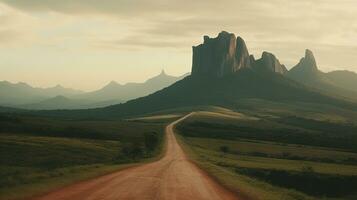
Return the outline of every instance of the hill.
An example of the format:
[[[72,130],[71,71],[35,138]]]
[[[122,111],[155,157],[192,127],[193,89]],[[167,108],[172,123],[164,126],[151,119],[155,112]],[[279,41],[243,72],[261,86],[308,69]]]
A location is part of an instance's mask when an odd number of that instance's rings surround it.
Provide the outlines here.
[[[112,81],[106,86],[99,90],[91,92],[84,92],[77,90],[67,88],[57,85],[56,87],[48,88],[35,88],[25,83],[21,83],[13,84],[6,81],[0,82],[0,105],[33,110],[82,109],[96,108],[103,107],[125,102],[125,101],[147,95],[170,85],[178,80],[183,78],[188,75],[178,76],[179,77],[167,75],[163,70],[160,74],[147,80],[143,83],[129,83],[122,85],[114,81]]]
[[[325,104],[330,104],[338,106],[349,107],[356,109],[354,104],[327,96],[306,87],[293,81],[287,79],[280,75],[271,73],[269,74],[261,74],[251,70],[243,70],[239,73],[222,79],[217,78],[215,79],[203,77],[198,78],[193,76],[188,77],[176,83],[169,87],[148,96],[136,99],[123,104],[111,106],[98,111],[109,116],[114,116],[118,117],[130,115],[137,115],[143,113],[155,112],[155,111],[180,107],[208,105],[214,105],[235,108],[239,105],[240,100],[252,98],[263,99],[279,102],[309,102]]]
[[[355,103],[329,96],[327,93],[300,83],[288,78],[288,74],[298,70],[301,66],[288,73],[286,69],[272,53],[267,52],[263,52],[262,57],[257,60],[249,54],[244,41],[240,37],[236,38],[234,34],[222,32],[215,38],[204,37],[204,43],[193,48],[192,75],[189,76],[161,90],[147,96],[128,101],[128,102],[99,109],[78,110],[68,111],[57,111],[39,112],[36,114],[58,116],[64,116],[74,118],[119,118],[144,114],[167,109],[176,109],[179,107],[191,107],[209,105],[223,106],[230,108],[240,108],[240,102],[250,99],[264,99],[278,103],[293,104],[300,102],[305,102],[346,108],[356,110],[357,106]],[[316,63],[312,59],[312,53],[307,52],[308,61],[301,61],[302,65]],[[254,103],[250,108],[248,104],[249,109],[254,109]]]
[[[182,80],[177,82],[171,86],[148,96],[130,101],[124,104],[111,106],[99,111],[112,116],[121,116],[132,115],[185,106],[214,105],[229,107],[236,107],[240,100],[250,98],[265,99],[277,102],[310,102],[322,104],[328,104],[356,109],[356,104],[329,96],[325,93],[287,78],[288,74],[292,74],[305,66],[317,66],[311,51],[307,51],[306,59],[301,61],[300,65],[289,73],[286,69],[272,53],[267,52],[263,52],[262,57],[256,60],[250,55],[243,39],[227,32],[222,32],[215,38],[210,38],[204,35],[204,43],[194,47],[193,48],[192,75]]]
[[[178,77],[174,76],[167,75],[163,70],[159,75],[153,77],[142,83],[129,83],[122,85],[114,81],[112,81],[104,87],[96,91],[90,92],[76,96],[76,98],[90,100],[94,102],[114,101],[119,102],[124,102],[128,100],[133,99],[147,95],[154,92],[162,89],[187,76],[187,74]]]
[[[333,96],[338,96],[342,98],[357,99],[357,89],[354,87],[357,83],[357,75],[352,72],[341,71],[337,71],[326,73],[319,70],[313,54],[310,50],[306,50],[305,55],[296,66],[293,67],[286,75],[290,78],[303,84],[309,87],[315,88]]]
[[[357,86],[356,88],[357,82],[357,74],[354,72],[343,70],[339,70],[337,71],[333,71],[326,73],[326,77],[335,85],[339,86],[339,87],[347,89],[351,91],[357,92]]]
[[[54,87],[46,88],[39,88],[33,87],[27,84],[22,82],[16,83],[11,83],[7,81],[0,81],[0,105],[17,106],[17,105],[26,104],[36,103],[40,101],[60,95],[69,97],[83,93],[82,91],[69,88],[65,88],[59,85]]]
[[[17,106],[17,107],[25,109],[36,110],[45,110],[64,109],[81,109],[91,107],[89,106],[93,104],[93,102],[84,100],[71,99],[64,96],[58,95],[60,96],[55,96],[55,97],[44,100],[37,103],[21,105]]]

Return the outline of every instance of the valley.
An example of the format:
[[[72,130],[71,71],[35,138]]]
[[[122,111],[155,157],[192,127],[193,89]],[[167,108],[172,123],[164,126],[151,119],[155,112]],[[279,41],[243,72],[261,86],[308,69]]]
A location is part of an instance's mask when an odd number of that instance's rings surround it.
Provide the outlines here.
[[[60,86],[49,88],[36,88],[24,83],[0,82],[0,176],[0,199],[8,200],[31,199],[69,199],[129,199],[160,199],[164,200],[179,199],[212,199],[269,200],[282,199],[286,200],[319,199],[323,200],[356,199],[357,177],[357,104],[354,86],[357,74],[346,71],[322,72],[312,51],[308,49],[294,67],[287,67],[271,52],[263,51],[259,59],[250,53],[243,38],[222,30],[216,37],[203,36],[203,42],[192,47],[192,73],[181,76],[170,76],[164,72],[141,83],[120,84],[114,81],[99,90],[84,92]]]

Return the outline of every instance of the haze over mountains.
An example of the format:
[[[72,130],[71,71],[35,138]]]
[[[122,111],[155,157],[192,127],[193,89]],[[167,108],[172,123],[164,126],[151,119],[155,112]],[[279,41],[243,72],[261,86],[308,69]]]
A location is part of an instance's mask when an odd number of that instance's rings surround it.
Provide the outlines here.
[[[326,73],[319,70],[312,52],[310,50],[306,50],[305,55],[296,66],[295,66],[287,73],[287,77],[306,85],[320,90],[331,95],[338,96],[342,97],[357,100],[357,86],[356,88],[357,80],[357,74],[353,72],[345,71],[334,71]]]
[[[215,105],[235,108],[241,100],[254,99],[260,99],[277,102],[303,102],[339,106],[350,109],[356,109],[356,89],[352,86],[357,84],[357,75],[352,72],[343,71],[324,73],[319,70],[312,51],[306,49],[305,56],[289,71],[273,53],[263,51],[260,59],[255,59],[253,55],[249,54],[248,49],[243,39],[223,30],[215,39],[204,35],[204,43],[193,47],[192,72],[190,76],[176,77],[168,76],[163,72],[159,75],[143,83],[130,83],[122,85],[112,82],[100,90],[92,92],[73,95],[71,99],[83,99],[83,102],[91,100],[95,102],[97,106],[90,106],[86,103],[86,108],[98,107],[101,102],[101,106],[114,105],[98,109],[49,112],[43,113],[54,115],[68,115],[81,117],[101,117],[110,116],[121,117],[180,107],[207,105]],[[32,105],[31,108],[46,109],[51,109],[51,106]],[[55,97],[52,101],[69,101],[63,97]],[[46,105],[60,104],[46,101],[40,105]],[[84,106],[72,106],[80,109]],[[115,105],[126,100],[130,101]],[[72,108],[68,104],[66,108]],[[350,80],[345,83],[344,79]]]
[[[163,70],[159,75],[153,77],[142,83],[129,83],[122,85],[113,81],[107,85],[100,89],[92,92],[85,92],[78,90],[71,89],[58,86],[51,88],[34,88],[25,83],[19,83],[13,84],[9,82],[5,81],[0,82],[0,105],[20,108],[41,110],[43,109],[47,110],[52,109],[80,109],[101,107],[121,103],[138,97],[147,95],[170,85],[188,75],[187,74],[178,77],[167,75]]]
[[[82,91],[63,87],[59,85],[54,87],[46,88],[36,88],[22,82],[14,84],[6,81],[0,81],[0,105],[6,105],[13,106],[41,101],[42,101],[48,98],[51,98],[58,95],[68,96],[69,97],[83,93]]]
[[[122,85],[118,83],[113,81],[101,89],[96,91],[86,93],[76,96],[76,98],[85,99],[89,99],[98,102],[108,101],[113,100],[119,102],[124,102],[128,100],[136,98],[147,95],[168,86],[181,79],[188,75],[188,74],[183,75],[178,77],[174,76],[167,75],[163,69],[162,72],[158,75],[149,79],[143,83],[129,83]]]
[[[163,89],[146,96],[131,100],[125,103],[98,109],[65,111],[51,111],[39,113],[42,115],[59,116],[66,116],[82,118],[104,118],[117,117],[119,118],[155,112],[162,110],[209,105],[221,106],[234,109],[241,108],[241,102],[253,102],[258,99],[259,100],[277,103],[289,104],[304,103],[311,105],[324,105],[346,109],[357,110],[357,105],[356,101],[348,101],[337,96],[331,91],[327,92],[309,84],[304,79],[308,78],[308,75],[296,76],[302,71],[318,71],[317,69],[315,58],[310,50],[306,50],[306,55],[293,70],[288,71],[272,53],[267,52],[263,52],[261,58],[257,59],[250,55],[243,39],[227,32],[222,32],[215,38],[210,38],[205,35],[203,44],[193,47],[192,72],[191,75]],[[248,109],[254,109],[255,104],[251,104]]]

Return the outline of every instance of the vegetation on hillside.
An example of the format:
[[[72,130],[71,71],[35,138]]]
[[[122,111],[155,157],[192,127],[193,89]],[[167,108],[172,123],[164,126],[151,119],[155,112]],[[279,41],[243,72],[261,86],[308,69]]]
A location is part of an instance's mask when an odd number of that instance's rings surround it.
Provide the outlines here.
[[[88,178],[110,172],[123,166],[122,164],[141,162],[142,161],[159,155],[161,151],[165,122],[156,121],[155,123],[149,122],[118,120],[96,121],[73,121],[3,114],[0,117],[0,174],[1,178],[0,183],[0,198],[17,198],[40,193],[76,181]]]
[[[294,116],[277,115],[277,113],[288,113],[289,109],[285,107],[286,112],[279,111],[262,113],[257,112],[255,117],[240,113],[235,114],[231,111],[224,110],[213,112],[197,112],[175,127],[179,133],[183,145],[192,158],[203,168],[213,175],[224,185],[236,191],[241,195],[245,195],[255,199],[343,199],[352,199],[357,196],[355,189],[357,185],[357,153],[355,147],[357,140],[353,139],[356,135],[354,123],[338,123],[333,119],[323,121],[306,117],[311,117],[306,113],[305,118],[301,116],[296,111]]]

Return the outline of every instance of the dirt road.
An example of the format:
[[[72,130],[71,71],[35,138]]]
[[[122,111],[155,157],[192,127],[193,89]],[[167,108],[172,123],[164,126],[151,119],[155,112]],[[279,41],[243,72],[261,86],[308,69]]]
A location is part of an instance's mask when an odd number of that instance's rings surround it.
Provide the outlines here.
[[[225,200],[238,199],[235,195],[218,184],[192,163],[188,161],[183,151],[177,142],[173,130],[173,126],[188,116],[186,116],[172,123],[166,127],[167,141],[168,143],[165,155],[161,160],[151,163],[131,168],[114,173],[84,182],[69,186],[36,199],[43,200],[78,200],[82,199],[89,200]]]

